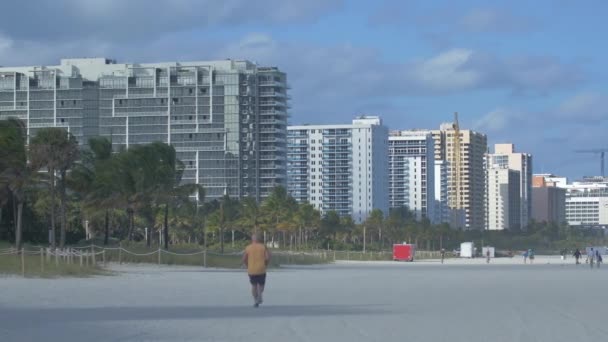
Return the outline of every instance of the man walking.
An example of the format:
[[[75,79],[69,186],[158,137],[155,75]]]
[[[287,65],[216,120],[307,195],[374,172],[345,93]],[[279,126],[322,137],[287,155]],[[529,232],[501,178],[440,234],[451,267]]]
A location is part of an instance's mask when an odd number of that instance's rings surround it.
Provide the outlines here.
[[[256,234],[253,234],[251,238],[252,242],[245,249],[242,262],[247,268],[250,281],[252,288],[252,295],[254,299],[254,307],[258,307],[263,302],[262,298],[262,294],[264,290],[266,278],[266,269],[270,261],[270,253],[264,244],[259,242]]]
[[[574,256],[576,261],[576,265],[580,264],[579,259],[581,258],[581,254],[582,254],[578,248],[577,248],[574,253],[573,256]]]
[[[591,247],[588,251],[587,255],[590,265],[591,268],[595,267],[594,266],[595,252],[593,247]]]

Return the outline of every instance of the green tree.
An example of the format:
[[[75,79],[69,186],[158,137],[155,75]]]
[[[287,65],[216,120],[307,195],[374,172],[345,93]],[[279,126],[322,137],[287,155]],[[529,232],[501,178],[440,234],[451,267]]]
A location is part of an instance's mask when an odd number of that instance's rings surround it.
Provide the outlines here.
[[[308,248],[308,241],[314,231],[319,228],[321,217],[320,212],[314,208],[314,206],[308,203],[303,203],[298,206],[297,211],[294,216],[294,218],[296,225],[299,229],[299,241],[300,247],[304,243],[305,247]]]
[[[277,185],[263,203],[262,207],[264,215],[264,219],[267,228],[270,228],[273,234],[273,242],[274,240],[274,233],[281,229],[281,223],[283,223],[290,218],[293,213],[294,206],[293,208],[294,201],[288,194],[285,188]]]
[[[114,175],[111,168],[112,146],[110,141],[106,138],[98,137],[89,140],[89,149],[81,153],[81,160],[75,164],[71,173],[68,178],[68,187],[73,190],[82,206],[86,220],[91,217],[99,216],[103,216],[104,222],[104,245],[108,245],[109,237],[110,213],[115,206],[116,196],[115,192],[113,191]]]
[[[379,209],[373,209],[363,224],[366,229],[370,233],[370,237],[373,233],[378,235],[378,241],[381,249],[383,245],[383,239],[382,230],[384,223],[384,213]]]
[[[260,207],[254,197],[244,197],[240,202],[240,216],[237,221],[237,225],[241,227],[244,233],[257,234],[262,214]]]
[[[55,224],[56,196],[56,173],[58,172],[60,176],[59,182],[60,200],[60,215],[61,221],[60,244],[62,248],[65,244],[65,237],[67,221],[65,209],[66,205],[66,175],[68,171],[78,157],[78,145],[75,137],[65,130],[61,128],[52,127],[41,129],[34,138],[31,139],[30,147],[31,163],[35,169],[46,169],[47,173],[51,199],[51,244],[54,249],[56,246]]]
[[[2,208],[7,202],[9,192],[13,199],[17,204],[17,215],[15,231],[15,244],[17,249],[21,248],[22,242],[22,226],[23,208],[25,200],[25,189],[36,175],[28,166],[25,145],[26,140],[25,135],[25,129],[21,121],[13,118],[8,120],[0,121],[0,223]]]
[[[332,210],[327,212],[323,217],[321,221],[321,236],[326,242],[331,239],[335,240],[337,235],[341,230],[341,220],[339,214],[335,211]]]
[[[224,236],[227,228],[236,224],[238,216],[239,204],[237,200],[233,200],[227,194],[219,201],[219,205],[214,212],[209,215],[209,226],[217,231],[218,233],[220,245],[220,252],[224,254]]]

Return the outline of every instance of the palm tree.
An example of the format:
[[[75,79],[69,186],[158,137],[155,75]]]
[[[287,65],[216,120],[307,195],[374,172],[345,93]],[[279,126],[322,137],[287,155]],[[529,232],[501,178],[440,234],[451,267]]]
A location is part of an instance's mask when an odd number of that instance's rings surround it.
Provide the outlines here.
[[[82,152],[81,161],[75,165],[68,179],[68,184],[71,189],[75,190],[75,193],[82,196],[81,199],[86,216],[92,216],[98,214],[104,214],[104,245],[108,245],[109,239],[110,212],[115,206],[115,199],[112,185],[114,182],[113,175],[109,161],[112,156],[112,146],[110,141],[106,138],[98,137],[89,140],[89,151]]]
[[[321,224],[321,232],[323,237],[327,243],[332,237],[335,241],[338,232],[341,231],[341,222],[339,214],[335,211],[332,210],[327,212],[322,219]]]
[[[262,214],[259,206],[255,198],[251,197],[244,197],[240,202],[240,216],[236,223],[242,228],[244,233],[249,231],[253,234],[257,234]]]
[[[17,204],[17,214],[15,234],[15,244],[17,249],[21,249],[22,239],[22,221],[23,209],[25,198],[25,190],[32,179],[34,174],[27,164],[27,158],[25,144],[26,140],[25,135],[25,130],[22,122],[16,119],[8,119],[10,120],[0,121],[0,187],[1,201],[8,198],[8,193],[12,194],[14,200]],[[1,209],[6,203],[0,203],[0,219],[1,217]]]
[[[295,216],[295,220],[300,229],[300,244],[302,244],[302,240],[307,248],[308,246],[308,241],[309,237],[314,229],[318,228],[321,219],[319,211],[314,208],[314,206],[308,203],[303,203],[298,206],[298,210]]]
[[[55,236],[55,194],[56,172],[60,172],[60,194],[61,228],[60,243],[62,248],[65,244],[66,222],[65,208],[66,204],[66,177],[67,171],[73,164],[78,156],[78,145],[76,140],[73,135],[61,128],[52,127],[41,129],[35,137],[31,141],[30,146],[31,162],[35,169],[39,169],[46,168],[49,179],[49,186],[51,194],[51,244],[54,249],[56,245]]]
[[[344,233],[344,237],[343,242],[346,243],[346,242],[351,240],[352,236],[352,234],[356,226],[355,221],[351,218],[353,217],[349,215],[347,216],[341,217],[340,222],[341,231]]]
[[[378,242],[382,248],[383,243],[382,234],[382,228],[384,224],[384,216],[383,212],[379,209],[373,209],[372,211],[364,223],[364,227],[372,229],[372,232],[376,232],[378,235]]]
[[[140,196],[146,199],[145,203],[150,205],[147,210],[151,219],[150,225],[154,228],[155,215],[163,207],[163,232],[164,248],[168,250],[169,246],[169,212],[171,207],[188,202],[191,195],[197,194],[199,200],[204,197],[204,189],[199,184],[182,184],[182,178],[184,170],[184,166],[182,162],[177,159],[177,155],[174,147],[164,143],[156,142],[151,144],[142,146],[130,151],[136,154],[136,159],[139,163],[136,173],[138,176],[137,189]]]
[[[164,190],[160,195],[160,200],[165,202],[164,207],[164,247],[167,251],[169,247],[169,211],[170,207],[177,207],[181,205],[185,205],[190,203],[190,196],[195,195],[196,197],[196,204],[198,208],[198,202],[204,201],[205,191],[201,184],[181,184],[183,169],[178,168],[175,173],[174,177],[168,178],[166,183],[164,185]]]
[[[138,145],[112,156],[109,162],[107,177],[113,180],[111,184],[111,190],[112,196],[115,200],[115,204],[125,209],[127,215],[128,225],[127,237],[130,242],[133,238],[135,223],[135,214],[141,211],[150,212],[147,216],[148,220],[155,221],[155,211],[146,208],[152,205],[152,196],[159,183],[157,177],[155,177],[157,163],[155,155],[155,148],[150,145]],[[155,225],[154,222],[147,222],[152,229]],[[150,239],[148,239],[148,247],[150,244]]]
[[[293,213],[295,208],[294,206],[295,202],[292,197],[288,195],[287,190],[281,186],[276,186],[263,203],[262,206],[264,213],[264,217],[269,228],[274,228],[273,233],[280,230],[281,223],[288,220]],[[274,240],[274,233],[273,235],[273,242]]]

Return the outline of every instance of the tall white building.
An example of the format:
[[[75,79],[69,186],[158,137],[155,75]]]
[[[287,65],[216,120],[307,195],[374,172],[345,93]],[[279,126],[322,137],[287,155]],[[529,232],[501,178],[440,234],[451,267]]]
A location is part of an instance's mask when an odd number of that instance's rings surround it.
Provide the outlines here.
[[[427,218],[433,223],[441,222],[435,210],[435,185],[434,142],[430,131],[394,131],[389,134],[389,203],[391,208],[406,207],[414,214],[417,220]]]
[[[566,215],[566,220],[570,226],[589,228],[598,228],[596,227],[608,228],[608,177],[590,177],[567,185],[562,182],[557,183],[557,186],[566,189],[566,201],[565,205]]]
[[[379,209],[388,214],[389,203],[388,198],[388,130],[377,116],[361,116],[352,121],[352,124],[340,125],[308,125],[288,127],[288,191],[298,202],[308,202],[323,212],[336,211],[342,216],[350,215],[357,222],[363,222],[373,209]]]
[[[520,199],[520,176],[519,172],[506,167],[492,166],[487,169],[487,204],[486,229],[491,230],[519,230],[521,227],[521,217],[520,212],[521,208]]]
[[[460,208],[449,208],[451,228],[470,230],[483,230],[485,223],[485,211],[486,175],[484,167],[484,158],[487,151],[487,135],[469,130],[460,129],[460,154],[461,158],[460,173],[460,199],[457,201],[456,194],[457,174],[455,165],[451,165],[455,153],[454,142],[455,134],[453,123],[443,123],[438,130],[432,130],[435,147],[435,161],[447,161],[447,187],[448,203],[453,202],[462,204]]]
[[[494,154],[488,154],[488,167],[497,167],[508,168],[520,172],[520,198],[521,211],[520,229],[525,229],[530,220],[532,201],[531,203],[532,183],[532,155],[525,153],[521,153],[515,152],[515,148],[513,144],[495,144]]]
[[[449,223],[451,218],[448,200],[448,166],[446,161],[434,160],[434,188],[435,186],[434,195],[435,202],[434,205],[436,222],[441,223]]]

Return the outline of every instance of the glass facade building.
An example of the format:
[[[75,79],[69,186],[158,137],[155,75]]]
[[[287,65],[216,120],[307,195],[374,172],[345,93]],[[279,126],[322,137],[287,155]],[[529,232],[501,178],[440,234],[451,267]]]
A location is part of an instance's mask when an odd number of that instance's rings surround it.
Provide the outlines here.
[[[223,60],[219,61],[151,63],[147,64],[120,64],[106,58],[86,58],[82,59],[62,59],[59,66],[0,67],[0,118],[17,117],[26,123],[28,138],[36,134],[36,130],[45,127],[63,127],[70,131],[84,147],[90,137],[101,136],[109,138],[115,151],[134,145],[159,141],[173,145],[185,167],[183,182],[203,184],[208,199],[216,199],[226,194],[235,198],[249,196],[261,200],[277,185],[286,186],[286,173],[288,100],[286,74],[274,67],[262,67],[248,61]]]

